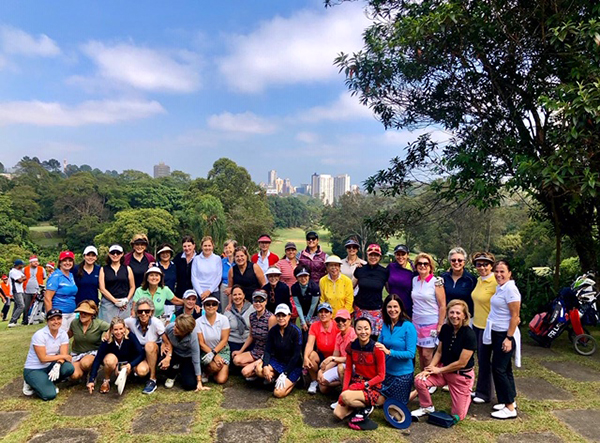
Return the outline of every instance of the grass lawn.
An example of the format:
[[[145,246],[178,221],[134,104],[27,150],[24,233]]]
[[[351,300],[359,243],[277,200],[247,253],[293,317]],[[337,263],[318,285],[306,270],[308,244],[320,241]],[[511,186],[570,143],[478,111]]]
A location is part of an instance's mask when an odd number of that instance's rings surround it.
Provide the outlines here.
[[[280,257],[284,257],[285,253],[284,249],[285,245],[288,241],[293,241],[296,245],[299,251],[306,248],[306,231],[299,228],[290,228],[288,229],[276,229],[274,235],[272,244],[270,249]],[[322,229],[316,231],[319,235],[319,244],[324,251],[328,254],[331,254],[331,246],[329,242],[329,238],[330,236],[329,231]]]
[[[119,403],[107,414],[85,417],[62,416],[60,406],[73,400],[70,396],[83,389],[83,385],[74,386],[60,385],[61,391],[56,400],[49,402],[6,393],[0,399],[0,411],[29,411],[29,415],[16,429],[3,438],[4,442],[26,442],[38,433],[57,428],[93,428],[99,433],[101,442],[175,441],[211,441],[215,439],[217,426],[223,422],[250,420],[280,420],[284,429],[281,442],[332,442],[357,440],[379,442],[406,441],[406,436],[386,424],[381,410],[376,410],[372,416],[380,425],[377,431],[360,434],[345,427],[330,429],[310,427],[304,423],[299,404],[311,397],[302,389],[295,390],[288,398],[280,400],[273,398],[267,400],[267,408],[248,410],[225,409],[221,407],[225,389],[210,382],[211,391],[200,393],[166,390],[160,382],[159,389],[151,396],[141,394],[142,384],[130,383]],[[551,411],[559,409],[600,409],[600,382],[576,382],[561,376],[540,365],[541,360],[555,360],[585,366],[600,372],[600,351],[594,357],[583,357],[575,354],[564,333],[552,347],[557,353],[549,351],[541,357],[524,354],[522,369],[516,371],[517,383],[519,378],[526,377],[547,381],[556,387],[568,391],[573,397],[565,401],[535,401],[522,396],[518,398],[520,417],[509,422],[476,419],[471,415],[463,422],[449,430],[433,436],[427,441],[462,442],[492,442],[501,434],[527,432],[534,433],[551,432],[565,441],[572,442],[586,441],[553,415]],[[195,402],[194,420],[188,435],[162,434],[152,427],[148,427],[148,435],[132,435],[132,421],[147,407],[157,404],[167,404]],[[0,389],[20,376],[32,333],[41,326],[19,328],[8,330],[5,322],[0,325]],[[449,410],[449,395],[438,390],[433,399],[436,408]],[[439,428],[419,423],[412,426],[411,440],[420,442],[419,433],[425,429],[441,432]],[[241,386],[244,382],[235,375],[226,386]],[[101,395],[95,392],[95,399]],[[247,441],[254,441],[249,435]],[[589,423],[596,428],[597,423]]]
[[[30,237],[32,241],[40,246],[45,247],[53,247],[57,246],[61,244],[63,240],[58,234],[58,228],[47,223],[43,223],[36,226],[29,227]]]

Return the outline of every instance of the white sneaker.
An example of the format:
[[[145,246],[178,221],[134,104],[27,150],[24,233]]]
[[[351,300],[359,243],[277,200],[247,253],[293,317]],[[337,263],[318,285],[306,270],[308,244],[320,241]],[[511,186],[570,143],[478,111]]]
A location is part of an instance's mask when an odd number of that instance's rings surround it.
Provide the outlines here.
[[[450,391],[448,385],[446,385],[442,387],[442,391],[447,392],[449,392]]]
[[[493,410],[498,411],[499,411],[505,408],[506,405],[504,404],[497,404],[493,406]],[[514,408],[516,409],[517,407],[516,400],[513,404]]]
[[[206,376],[203,374],[202,373],[201,380],[203,384],[204,384],[208,382],[209,381],[208,376]]]
[[[428,390],[430,394],[430,395],[435,393],[437,390],[437,386],[433,386],[428,389]]]
[[[32,396],[34,393],[34,391],[28,383],[24,381],[22,391],[25,396]]]
[[[126,368],[122,368],[119,372],[119,373],[115,381],[115,384],[117,387],[119,395],[122,395],[126,383],[127,377],[127,372]]]
[[[483,399],[477,396],[475,396],[472,398],[472,402],[476,404],[482,404],[487,402]]]
[[[430,413],[435,412],[435,410],[434,406],[429,406],[431,407],[424,407],[426,408],[421,407],[415,410],[411,411],[411,415],[418,418]]]
[[[255,376],[250,376],[252,377],[247,377],[244,379],[248,382],[253,382],[257,380],[257,377]]]
[[[7,327],[9,328],[13,328],[18,326],[18,324],[16,323],[9,323]]]
[[[333,403],[330,406],[331,409],[334,410],[335,410],[339,403],[337,401]]]
[[[57,387],[55,387],[56,393],[57,395],[59,392],[59,388]]]
[[[317,393],[318,383],[318,381],[314,380],[316,381],[311,381],[311,382],[308,388],[308,393],[313,395]]]
[[[493,418],[505,420],[503,419],[513,419],[517,417],[517,413],[516,409],[512,410],[512,411],[506,407],[502,409],[494,412],[490,414]]]
[[[169,389],[173,388],[175,380],[174,378],[172,379],[168,378],[170,379],[166,379],[165,384],[164,383],[165,388]]]

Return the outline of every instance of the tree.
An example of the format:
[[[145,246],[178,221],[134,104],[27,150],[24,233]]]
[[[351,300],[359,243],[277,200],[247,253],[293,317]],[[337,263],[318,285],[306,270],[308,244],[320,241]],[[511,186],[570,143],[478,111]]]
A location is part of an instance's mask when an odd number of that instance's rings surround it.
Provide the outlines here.
[[[32,225],[36,223],[40,216],[40,206],[38,203],[40,197],[32,186],[28,185],[19,185],[12,188],[7,194],[11,199],[14,212],[14,217],[21,222],[27,225]]]
[[[226,240],[227,235],[226,216],[221,203],[217,198],[211,195],[205,195],[197,194],[193,197],[188,199],[184,209],[178,213],[181,224],[181,231],[184,235],[191,233],[198,241],[203,237],[208,235],[212,237],[217,248]]]
[[[0,193],[0,244],[22,244],[27,242],[29,238],[29,231],[27,226],[18,220],[13,209],[12,200],[8,195]]]
[[[352,55],[340,54],[335,63],[345,72],[348,88],[377,114],[387,129],[413,128],[431,124],[452,134],[448,141],[441,142],[427,134],[408,145],[403,156],[394,158],[389,169],[381,171],[366,181],[367,189],[372,192],[378,189],[394,195],[402,192],[421,170],[432,176],[446,176],[450,179],[437,191],[446,198],[466,201],[479,208],[497,206],[504,194],[525,193],[539,203],[546,217],[553,225],[559,263],[561,238],[564,234],[571,239],[584,269],[598,269],[600,196],[600,158],[597,147],[600,141],[600,95],[598,84],[600,77],[600,26],[597,3],[581,0],[566,2],[535,1],[531,2],[432,0],[421,1],[369,0],[367,4],[374,22],[364,33],[365,49]]]

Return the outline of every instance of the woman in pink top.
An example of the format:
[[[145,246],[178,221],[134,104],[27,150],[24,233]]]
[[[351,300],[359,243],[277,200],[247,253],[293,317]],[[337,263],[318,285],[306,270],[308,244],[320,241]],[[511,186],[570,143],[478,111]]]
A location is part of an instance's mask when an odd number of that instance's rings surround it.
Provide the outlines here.
[[[285,246],[285,257],[281,258],[275,265],[281,272],[280,280],[290,288],[296,283],[296,278],[294,275],[294,269],[298,266],[297,253],[297,248],[294,242],[287,242]],[[290,302],[292,310],[292,320],[298,318],[298,312],[294,302],[290,297]]]

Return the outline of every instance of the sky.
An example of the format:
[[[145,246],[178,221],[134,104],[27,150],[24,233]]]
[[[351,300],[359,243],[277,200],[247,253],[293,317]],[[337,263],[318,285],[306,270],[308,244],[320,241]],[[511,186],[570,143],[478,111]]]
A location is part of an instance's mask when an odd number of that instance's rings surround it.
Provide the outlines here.
[[[349,2],[327,9],[318,0],[280,0],[203,2],[178,0],[141,2],[65,0],[58,3],[27,0],[2,0],[0,4],[0,162],[11,168],[25,155],[112,170],[136,169],[152,174],[153,166],[161,161],[194,177],[205,177],[215,160],[226,156],[247,169],[256,182],[267,181],[268,170],[276,169],[279,177],[290,178],[294,185],[310,182],[310,174],[350,174],[353,185],[361,182],[387,165],[417,133],[386,131],[370,110],[350,95],[332,60],[341,52],[353,52],[362,49],[362,32],[369,24],[363,2]]]

